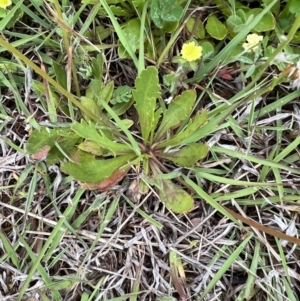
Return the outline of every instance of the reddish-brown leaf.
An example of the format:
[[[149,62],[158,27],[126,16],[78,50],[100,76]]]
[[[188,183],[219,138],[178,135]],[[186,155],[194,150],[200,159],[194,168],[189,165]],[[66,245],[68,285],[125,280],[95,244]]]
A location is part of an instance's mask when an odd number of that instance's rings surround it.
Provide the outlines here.
[[[233,78],[231,74],[234,71],[230,68],[225,67],[218,72],[218,76],[222,78],[222,79],[229,80],[233,80]]]
[[[124,176],[128,173],[129,169],[122,171],[118,169],[112,173],[112,175],[100,183],[93,184],[87,183],[83,183],[81,184],[82,188],[91,190],[106,191],[108,190],[115,185],[124,178]]]
[[[291,243],[296,244],[299,246],[300,246],[300,239],[296,238],[276,230],[262,225],[259,223],[253,220],[246,218],[224,206],[223,207],[224,209],[232,215],[232,216],[246,224],[257,229],[270,235],[281,239],[286,240]]]
[[[32,154],[32,158],[35,160],[42,160],[46,159],[47,155],[50,150],[50,146],[47,145],[43,147],[37,152],[38,153]]]

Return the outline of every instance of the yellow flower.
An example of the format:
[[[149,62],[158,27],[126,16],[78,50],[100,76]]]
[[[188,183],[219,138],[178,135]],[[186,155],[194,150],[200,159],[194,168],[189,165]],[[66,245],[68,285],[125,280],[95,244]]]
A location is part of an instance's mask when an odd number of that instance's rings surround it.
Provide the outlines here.
[[[253,34],[251,34],[247,35],[247,39],[246,37],[247,42],[243,43],[242,47],[248,52],[255,52],[258,48],[258,44],[263,40],[263,36],[260,36],[255,33]]]
[[[10,0],[0,0],[0,8],[4,8],[4,9],[12,4],[12,1]]]
[[[201,58],[202,54],[202,48],[201,46],[197,46],[195,42],[193,41],[188,43],[183,44],[182,51],[181,49],[182,58],[189,62],[191,62]]]

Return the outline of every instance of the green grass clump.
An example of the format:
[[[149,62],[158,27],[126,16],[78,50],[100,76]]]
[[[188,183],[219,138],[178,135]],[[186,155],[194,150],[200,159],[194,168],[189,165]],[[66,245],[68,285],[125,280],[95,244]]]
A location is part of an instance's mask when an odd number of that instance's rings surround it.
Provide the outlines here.
[[[0,5],[0,22],[1,146],[0,258],[1,300],[23,300],[38,297],[44,300],[296,300],[299,293],[296,270],[300,243],[297,227],[299,207],[299,113],[300,63],[299,42],[300,12],[297,1],[209,1],[169,0],[107,1],[103,0],[61,1],[15,1]]]

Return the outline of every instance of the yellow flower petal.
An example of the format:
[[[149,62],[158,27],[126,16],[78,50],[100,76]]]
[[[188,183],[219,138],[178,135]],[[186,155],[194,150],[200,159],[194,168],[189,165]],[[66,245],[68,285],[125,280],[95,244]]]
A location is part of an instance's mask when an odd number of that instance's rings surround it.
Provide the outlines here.
[[[189,62],[194,61],[202,57],[202,47],[197,45],[196,44],[194,41],[191,42],[183,44],[183,46],[181,52],[182,58]]]
[[[248,42],[243,43],[242,47],[248,52],[255,52],[258,48],[259,43],[263,40],[263,36],[260,36],[255,33],[253,34],[248,34],[246,40]]]
[[[10,0],[0,0],[0,8],[4,8],[4,9],[12,4],[12,1]]]

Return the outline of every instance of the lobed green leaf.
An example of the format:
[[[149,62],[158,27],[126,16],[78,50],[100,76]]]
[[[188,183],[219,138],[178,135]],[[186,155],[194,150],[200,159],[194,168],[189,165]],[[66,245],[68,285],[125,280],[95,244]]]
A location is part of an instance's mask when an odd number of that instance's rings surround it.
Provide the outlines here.
[[[125,144],[116,142],[111,140],[105,135],[103,131],[99,130],[97,130],[95,126],[92,122],[86,123],[86,121],[82,120],[81,123],[76,123],[71,127],[73,131],[77,133],[80,137],[90,140],[94,142],[99,146],[110,151],[115,155],[118,153],[122,152],[131,151],[131,147]]]
[[[53,129],[49,129],[44,127],[39,131],[33,131],[33,132],[29,138],[26,147],[27,152],[30,154],[34,154],[36,153],[43,148],[43,147],[48,146],[51,148],[54,146],[55,142],[59,135],[58,136],[57,130]]]
[[[102,182],[113,174],[113,172],[125,165],[129,161],[137,156],[133,153],[125,155],[119,156],[115,158],[109,159],[101,159],[103,160],[92,159],[81,161],[80,164],[72,163],[64,163],[61,168],[62,170],[81,182],[85,183],[94,184],[98,184]]]
[[[195,165],[195,163],[206,156],[209,150],[208,144],[204,143],[195,143],[184,147],[178,151],[173,153],[165,153],[160,155],[160,157],[165,158],[177,164],[182,167],[191,167]]]
[[[187,90],[180,95],[175,98],[171,103],[168,108],[165,112],[160,126],[156,134],[154,139],[157,141],[161,139],[166,132],[171,128],[175,126],[180,124],[184,120],[185,120],[191,111],[196,99],[196,93],[192,90]]]
[[[157,149],[166,147],[167,146],[171,147],[174,146],[180,145],[181,141],[188,137],[192,134],[194,133],[205,124],[207,123],[208,113],[205,109],[201,111],[197,112],[194,118],[190,120],[185,129],[180,132],[177,135],[177,133],[171,138],[158,144]]]
[[[166,207],[176,213],[184,213],[189,211],[193,209],[194,207],[194,201],[190,194],[189,194],[179,186],[168,180],[163,180],[161,181],[162,187],[163,188],[158,190],[158,194],[161,200],[165,203]]]
[[[158,77],[158,70],[154,67],[149,67],[142,71],[140,76],[136,79],[135,84],[136,89],[132,91],[133,97],[135,101],[135,106],[138,112],[140,118],[140,122],[142,135],[144,142],[148,141],[151,131],[153,131],[156,126],[155,121],[156,120],[155,116],[156,100],[160,95],[160,89]]]

